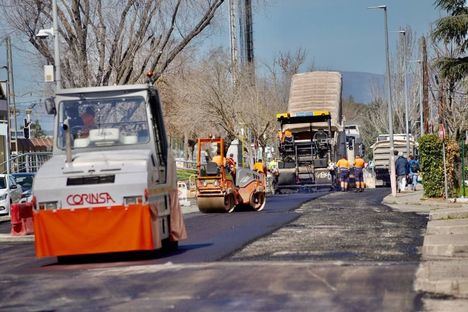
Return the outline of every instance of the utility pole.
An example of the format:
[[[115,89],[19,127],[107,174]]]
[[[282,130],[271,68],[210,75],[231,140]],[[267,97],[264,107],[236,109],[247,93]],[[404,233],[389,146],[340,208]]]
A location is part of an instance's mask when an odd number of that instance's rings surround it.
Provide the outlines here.
[[[59,33],[58,28],[57,7],[57,0],[53,0],[52,2],[53,16],[53,24],[54,46],[54,59],[56,75],[56,92],[57,92],[62,88],[61,77],[60,55],[59,50]]]
[[[11,142],[15,142],[15,148],[16,156],[19,156],[18,152],[17,125],[17,112],[15,98],[14,84],[13,65],[12,55],[11,38],[7,36],[6,40],[7,60],[8,74],[8,78],[9,84],[8,82],[9,94],[9,105],[8,110],[10,110],[10,105],[14,106],[13,107],[14,121],[14,140],[11,136]]]
[[[420,76],[419,96],[419,100],[420,120],[420,136],[421,138],[424,134],[424,121],[423,114],[424,116],[423,93],[424,88],[423,79],[423,63],[420,58],[420,61],[419,59],[418,63],[420,66],[421,71]]]
[[[253,38],[253,28],[252,5],[251,0],[238,0],[239,39],[240,55],[240,64],[242,67],[242,69],[247,69],[253,84],[255,83],[254,47]]]
[[[229,4],[230,26],[230,37],[231,59],[231,69],[233,77],[234,83],[238,82],[237,81],[238,67],[238,61],[237,38],[237,12],[236,14],[237,2],[239,0],[229,0]]]
[[[245,23],[245,34],[244,38],[245,38],[246,60],[248,64],[253,66],[254,60],[253,26],[252,7],[251,0],[245,0],[245,19],[244,17]]]
[[[251,84],[255,84],[255,72],[254,51],[253,30],[253,26],[252,5],[251,0],[245,0],[244,15],[245,13],[244,19],[245,25],[244,29],[245,35],[244,34],[245,46],[244,44],[245,49],[246,63],[251,80]]]

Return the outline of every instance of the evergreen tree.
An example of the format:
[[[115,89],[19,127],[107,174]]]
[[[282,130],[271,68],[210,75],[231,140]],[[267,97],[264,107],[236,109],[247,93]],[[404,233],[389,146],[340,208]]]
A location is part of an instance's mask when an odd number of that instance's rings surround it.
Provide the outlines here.
[[[462,80],[468,74],[468,58],[465,53],[468,49],[468,39],[467,35],[468,31],[468,8],[465,3],[465,0],[435,0],[435,6],[448,12],[448,16],[438,19],[435,28],[432,33],[432,39],[436,42],[442,42],[446,44],[453,43],[454,47],[453,53],[451,57],[447,56],[441,57],[437,59],[436,64],[440,71],[442,76],[454,82]]]
[[[46,134],[42,128],[39,122],[39,120],[36,120],[35,122],[30,125],[32,131],[31,136],[31,137],[36,138],[42,138],[46,137]]]

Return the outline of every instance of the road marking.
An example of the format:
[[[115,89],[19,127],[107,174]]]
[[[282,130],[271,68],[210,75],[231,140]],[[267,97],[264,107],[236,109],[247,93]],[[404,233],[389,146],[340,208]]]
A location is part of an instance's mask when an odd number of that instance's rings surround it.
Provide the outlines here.
[[[337,288],[336,288],[330,284],[329,284],[327,280],[321,277],[312,271],[311,270],[309,267],[308,269],[307,269],[310,274],[318,280],[322,282],[326,287],[334,292],[337,292]]]
[[[322,261],[318,262],[308,261],[295,262],[285,261],[246,261],[244,262],[221,262],[199,263],[177,264],[170,262],[162,264],[137,265],[126,267],[99,268],[90,269],[83,273],[91,277],[95,277],[134,275],[152,273],[164,271],[174,271],[190,269],[202,270],[205,269],[221,269],[226,266],[233,267],[253,267],[258,266],[263,267],[267,266],[274,267],[280,267],[301,268],[308,267],[309,271],[311,267],[342,266],[377,267],[401,265],[401,263],[395,262],[377,262],[371,261],[367,262],[363,261],[348,262],[340,261]],[[405,265],[417,264],[419,263],[405,262]]]

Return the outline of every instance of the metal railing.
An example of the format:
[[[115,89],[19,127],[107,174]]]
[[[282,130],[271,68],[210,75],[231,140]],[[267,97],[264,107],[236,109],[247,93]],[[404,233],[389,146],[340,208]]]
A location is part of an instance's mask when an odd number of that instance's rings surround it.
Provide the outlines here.
[[[179,169],[184,169],[195,170],[197,169],[196,162],[197,161],[186,160],[176,159],[176,168]]]
[[[30,152],[32,153],[19,154],[21,155],[11,157],[9,161],[11,173],[24,172],[33,173],[37,171],[44,163],[52,157],[52,152]],[[1,173],[3,174],[7,173],[7,167],[8,159],[7,161],[0,163]]]

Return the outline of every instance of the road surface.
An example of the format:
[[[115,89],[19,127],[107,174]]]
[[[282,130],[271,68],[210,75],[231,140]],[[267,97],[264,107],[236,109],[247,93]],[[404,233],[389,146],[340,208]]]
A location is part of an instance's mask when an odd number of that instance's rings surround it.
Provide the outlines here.
[[[186,219],[190,239],[182,243],[179,252],[166,254],[150,253],[83,259],[78,258],[68,264],[57,264],[55,259],[37,260],[33,258],[32,243],[0,243],[0,271],[2,275],[0,293],[2,310],[91,310],[194,311],[245,311],[268,310],[347,311],[378,310],[411,311],[420,309],[420,298],[413,290],[414,275],[419,259],[419,250],[427,216],[393,211],[379,202],[388,194],[388,189],[378,189],[360,193],[334,193],[311,200],[316,194],[285,195],[269,198],[269,203],[264,212],[237,212],[233,214],[189,214]]]

